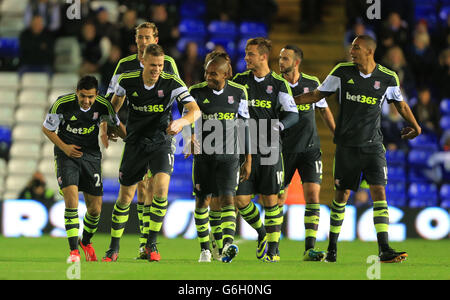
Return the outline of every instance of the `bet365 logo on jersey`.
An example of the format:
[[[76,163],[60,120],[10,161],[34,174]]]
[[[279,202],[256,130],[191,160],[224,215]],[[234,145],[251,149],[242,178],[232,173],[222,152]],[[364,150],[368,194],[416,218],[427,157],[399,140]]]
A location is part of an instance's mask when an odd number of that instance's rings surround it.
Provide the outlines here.
[[[375,105],[377,100],[377,98],[375,97],[370,97],[363,95],[353,95],[348,92],[346,92],[346,99],[352,101],[361,103],[365,103],[371,105]]]

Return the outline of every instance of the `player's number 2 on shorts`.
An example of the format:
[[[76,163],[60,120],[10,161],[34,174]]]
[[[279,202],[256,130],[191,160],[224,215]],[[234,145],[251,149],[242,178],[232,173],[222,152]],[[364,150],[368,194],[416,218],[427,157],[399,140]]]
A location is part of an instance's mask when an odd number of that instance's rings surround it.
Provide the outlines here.
[[[97,173],[95,173],[94,175],[95,181],[96,179],[95,187],[100,187],[101,185],[101,178],[99,174]]]

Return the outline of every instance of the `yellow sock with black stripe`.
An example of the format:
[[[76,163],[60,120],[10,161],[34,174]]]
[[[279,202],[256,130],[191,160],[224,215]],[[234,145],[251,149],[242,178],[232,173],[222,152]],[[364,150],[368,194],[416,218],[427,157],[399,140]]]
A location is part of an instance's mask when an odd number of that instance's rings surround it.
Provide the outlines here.
[[[224,244],[233,244],[236,228],[236,211],[234,205],[230,205],[222,207],[221,217],[222,221],[223,243]]]
[[[265,214],[265,218],[264,222],[265,226],[265,229],[267,233],[268,249],[268,254],[273,255],[277,254],[278,243],[280,239],[281,231],[281,226],[283,217],[282,210],[280,213],[280,209],[278,205],[270,207],[264,207]]]
[[[145,205],[143,206],[142,223],[142,231],[139,238],[139,247],[145,247],[145,245],[147,241],[149,232],[150,214],[151,205]]]
[[[143,233],[143,217],[144,203],[140,203],[138,202],[136,206],[137,210],[138,219],[139,223],[139,226],[141,234]]]
[[[65,208],[64,214],[65,228],[69,244],[70,250],[74,250],[78,249],[78,242],[79,226],[78,209],[76,208]]]
[[[161,229],[164,217],[167,211],[168,203],[167,197],[163,198],[157,197],[159,196],[154,196],[150,210],[149,233],[146,246],[150,247],[152,243],[156,243],[157,236]]]
[[[194,215],[195,224],[197,231],[197,238],[200,244],[201,249],[209,249],[209,219],[208,208],[195,208]]]
[[[111,238],[110,249],[114,249],[114,250],[118,251],[119,249],[120,238],[122,237],[127,221],[128,221],[130,205],[123,206],[118,202],[116,202],[113,211],[112,215],[111,232]]]
[[[87,245],[91,243],[91,239],[97,230],[99,221],[100,219],[100,215],[96,216],[91,216],[87,211],[86,213],[83,220],[83,225],[84,223],[83,230],[82,241],[83,245]]]
[[[221,211],[215,211],[211,210],[209,213],[209,219],[211,230],[211,232],[214,238],[215,242],[220,254],[222,253],[223,245],[223,235],[222,228]]]
[[[253,228],[257,231],[258,235],[258,239],[261,240],[266,235],[266,231],[265,228],[262,223],[259,210],[255,204],[251,201],[250,202],[245,208],[239,209],[239,211],[243,219]]]
[[[304,223],[305,231],[305,251],[314,248],[316,240],[316,236],[318,228],[320,217],[320,204],[312,203],[307,203],[305,207]]]
[[[346,203],[339,203],[334,200],[333,201],[331,206],[330,221],[329,246],[328,247],[329,250],[336,249],[337,245],[337,241],[340,233],[345,214],[345,209]]]
[[[389,248],[388,241],[389,216],[389,215],[387,200],[381,201],[373,201],[373,218],[375,227],[377,234],[377,238],[379,247],[381,251],[383,251]]]

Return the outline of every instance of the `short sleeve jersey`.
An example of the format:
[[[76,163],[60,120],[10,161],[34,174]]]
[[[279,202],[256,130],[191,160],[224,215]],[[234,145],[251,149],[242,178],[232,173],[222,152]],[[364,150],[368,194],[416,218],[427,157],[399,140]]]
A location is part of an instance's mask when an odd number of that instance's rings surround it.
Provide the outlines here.
[[[81,147],[80,151],[84,153],[89,153],[95,155],[101,155],[98,142],[99,126],[100,122],[104,120],[111,125],[119,125],[120,122],[110,102],[100,95],[96,97],[95,101],[89,109],[85,111],[79,106],[76,93],[71,93],[57,98],[50,108],[43,124],[44,127],[51,131],[57,131],[57,134],[64,143],[76,145]],[[64,153],[59,148],[55,146],[55,153]]]
[[[259,122],[263,120],[267,123],[266,132],[261,132],[261,123],[256,126],[257,132],[256,136],[251,129],[252,137],[257,136],[258,151],[265,145],[269,146],[272,144],[271,137],[273,134],[273,126],[272,121],[278,121],[282,111],[288,111],[297,113],[297,109],[293,99],[291,89],[287,81],[279,75],[272,71],[264,77],[260,78],[256,77],[251,70],[245,72],[236,74],[233,81],[246,87],[248,95],[248,105],[250,118]],[[267,141],[260,141],[264,137]],[[278,143],[281,147],[281,138]]]
[[[214,148],[222,152],[217,154],[237,154],[239,142],[238,125],[236,119],[240,118],[245,119],[249,119],[248,104],[248,99],[247,92],[244,86],[228,80],[222,90],[218,91],[212,89],[208,87],[206,82],[199,83],[190,87],[189,92],[196,101],[202,113],[201,121],[201,125],[194,128],[202,128],[199,139],[204,142],[212,132],[216,132],[217,128],[214,127],[217,122],[210,122],[210,124],[206,124],[208,120],[214,120],[220,123],[222,130],[222,145],[220,149]],[[210,146],[218,147],[214,138]]]
[[[142,76],[142,69],[136,71],[123,73],[119,78],[116,86],[115,93],[118,96],[126,96],[128,100],[128,115],[126,127],[127,131],[127,136],[124,142],[135,143],[140,141],[146,143],[157,143],[167,141],[171,141],[173,138],[166,133],[167,126],[172,119],[171,107],[175,100],[184,105],[194,100],[190,95],[187,88],[184,83],[178,76],[162,72],[155,84],[151,86],[145,86]]]
[[[138,60],[137,55],[138,54],[134,54],[121,59],[118,63],[109,84],[106,96],[106,98],[110,99],[114,93],[117,82],[121,74],[126,72],[135,71],[143,68],[142,63]],[[164,62],[163,71],[167,73],[171,73],[176,75],[179,77],[178,69],[174,59],[166,54],[164,57]]]
[[[323,92],[338,93],[340,109],[336,125],[334,141],[337,145],[363,147],[382,143],[383,139],[382,133],[380,128],[381,120],[381,106],[386,99],[388,102],[397,101],[403,101],[399,85],[398,77],[395,72],[377,64],[373,72],[366,75],[360,72],[355,63],[340,63],[333,69],[322,84],[317,89]]]
[[[288,153],[299,153],[311,149],[316,149],[320,148],[320,141],[317,129],[315,117],[315,107],[323,108],[328,107],[327,102],[323,98],[319,102],[312,104],[308,104],[296,105],[299,113],[299,121],[293,126],[287,129],[282,132],[283,152]],[[318,78],[304,73],[301,73],[299,80],[294,84],[289,83],[294,97],[314,90],[321,84]]]

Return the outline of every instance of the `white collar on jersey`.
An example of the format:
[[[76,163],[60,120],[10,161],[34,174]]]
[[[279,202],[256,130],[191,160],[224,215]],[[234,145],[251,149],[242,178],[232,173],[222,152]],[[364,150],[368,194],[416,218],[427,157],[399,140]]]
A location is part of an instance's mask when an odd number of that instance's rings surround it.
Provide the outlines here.
[[[86,110],[81,107],[80,106],[80,110],[84,112],[87,112],[92,108],[90,107],[87,109]]]
[[[265,75],[265,77],[261,77],[261,78],[254,75],[254,77],[255,81],[260,82],[264,81],[266,77]]]
[[[366,74],[365,74],[360,71],[359,72],[360,76],[364,78],[368,78],[371,77],[372,73]]]
[[[214,94],[219,95],[221,95],[224,91],[224,89],[223,89],[219,91],[217,91],[213,89],[214,90],[212,90]]]
[[[154,88],[155,86],[155,84],[154,84],[150,86],[148,86],[144,84],[144,88],[147,90],[150,90]]]

